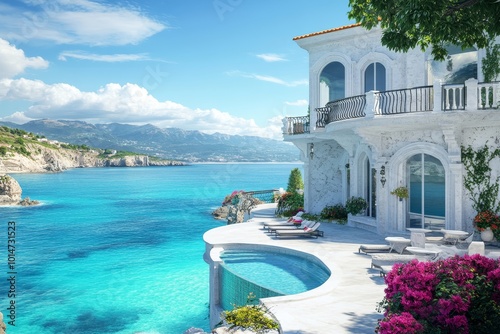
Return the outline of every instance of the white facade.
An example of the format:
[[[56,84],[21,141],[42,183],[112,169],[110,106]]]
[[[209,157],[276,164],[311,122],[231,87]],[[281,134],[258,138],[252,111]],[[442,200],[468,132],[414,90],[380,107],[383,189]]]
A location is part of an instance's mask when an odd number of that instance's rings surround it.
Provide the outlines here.
[[[441,86],[444,76],[436,70],[436,66],[452,71],[460,62],[454,58],[437,65],[430,57],[430,53],[413,50],[403,54],[391,51],[379,43],[383,32],[379,29],[367,30],[357,25],[296,37],[297,44],[309,52],[310,100],[310,131],[306,133],[294,133],[290,119],[284,121],[284,138],[301,149],[304,163],[305,207],[308,212],[318,213],[326,206],[344,202],[351,196],[365,197],[371,204],[365,216],[350,217],[349,224],[373,230],[381,234],[405,232],[408,227],[423,227],[472,230],[472,219],[476,214],[472,209],[468,195],[463,186],[463,167],[461,161],[460,146],[478,148],[486,145],[500,147],[500,85],[496,83],[487,85],[478,82],[475,78],[481,79],[480,70],[482,51],[469,53],[476,63],[469,63],[467,69],[475,70],[475,77],[455,86]],[[321,115],[315,109],[325,107],[325,101],[332,101],[331,96],[350,98],[360,95],[364,104],[362,116],[348,110],[351,116],[321,124]],[[493,89],[494,103],[489,104],[490,108],[483,108],[478,88]],[[401,201],[389,193],[399,185],[410,188],[410,199]],[[494,174],[500,175],[500,161],[494,161]],[[341,103],[337,108],[341,115],[346,107]],[[420,107],[424,100],[428,102],[428,106]],[[378,92],[394,91],[385,95]],[[382,185],[382,172],[386,181]],[[412,103],[418,106],[412,111]]]

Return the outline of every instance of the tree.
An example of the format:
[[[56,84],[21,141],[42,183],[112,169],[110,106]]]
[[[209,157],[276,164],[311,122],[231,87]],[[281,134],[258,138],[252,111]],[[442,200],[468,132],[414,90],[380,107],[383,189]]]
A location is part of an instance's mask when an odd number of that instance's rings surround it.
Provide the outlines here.
[[[305,187],[304,186],[301,173],[299,169],[300,168],[293,168],[291,172],[289,178],[287,188],[287,192],[294,193],[299,189],[303,189]]]
[[[500,34],[500,0],[348,0],[351,9],[348,15],[350,19],[356,19],[364,28],[371,29],[379,24],[384,29],[381,43],[392,50],[405,52],[412,48],[419,46],[423,51],[432,46],[432,54],[435,60],[445,60],[448,53],[446,49],[447,44],[460,46],[464,49],[472,47],[486,48],[494,38]]]

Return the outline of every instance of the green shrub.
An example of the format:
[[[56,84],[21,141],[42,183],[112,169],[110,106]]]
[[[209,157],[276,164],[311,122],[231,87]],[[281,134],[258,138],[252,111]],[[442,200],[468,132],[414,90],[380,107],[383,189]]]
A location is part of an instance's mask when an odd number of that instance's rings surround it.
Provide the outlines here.
[[[243,306],[237,306],[231,311],[223,311],[223,317],[231,330],[236,327],[240,327],[246,330],[247,329],[257,333],[265,333],[271,330],[275,330],[279,328],[278,323],[269,316],[267,311],[262,305],[247,305]],[[251,292],[247,299],[250,303],[254,301],[255,297]]]
[[[287,192],[282,194],[277,203],[276,215],[281,216],[292,216],[298,212],[299,210],[303,210],[304,202],[304,195],[294,192]]]
[[[340,222],[346,222],[348,215],[346,208],[341,204],[337,204],[332,206],[327,206],[322,210],[320,214],[320,218],[326,220],[336,220]]]
[[[352,196],[354,197],[349,198],[346,203],[346,207],[347,213],[354,215],[361,213],[367,208],[367,203],[365,199],[361,197],[356,197]]]
[[[301,173],[299,169],[300,168],[293,168],[291,172],[289,178],[287,188],[287,192],[296,192],[298,189],[301,190],[305,187],[304,186]]]

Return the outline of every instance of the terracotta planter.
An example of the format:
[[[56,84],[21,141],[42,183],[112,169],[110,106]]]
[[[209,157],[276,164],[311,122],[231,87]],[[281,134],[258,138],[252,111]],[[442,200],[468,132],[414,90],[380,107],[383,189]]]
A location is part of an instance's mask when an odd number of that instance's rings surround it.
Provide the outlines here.
[[[481,239],[486,242],[492,241],[494,239],[494,235],[492,230],[488,227],[488,228],[482,231],[481,232]]]

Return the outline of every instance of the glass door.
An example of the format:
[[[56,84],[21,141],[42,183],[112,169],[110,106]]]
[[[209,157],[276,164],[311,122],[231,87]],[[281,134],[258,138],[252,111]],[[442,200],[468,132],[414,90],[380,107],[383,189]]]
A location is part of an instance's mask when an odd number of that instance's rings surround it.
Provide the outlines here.
[[[409,190],[407,227],[417,228],[440,229],[445,227],[445,172],[444,168],[439,160],[427,154],[417,154],[408,159],[407,164],[407,170]]]

